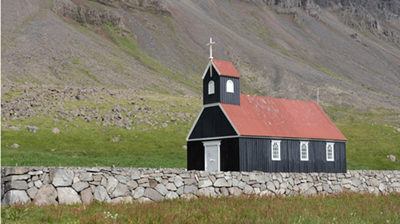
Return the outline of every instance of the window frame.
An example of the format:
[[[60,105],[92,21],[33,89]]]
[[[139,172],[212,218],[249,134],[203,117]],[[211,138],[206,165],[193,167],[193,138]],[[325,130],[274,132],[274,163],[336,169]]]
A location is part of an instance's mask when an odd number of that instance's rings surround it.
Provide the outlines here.
[[[303,161],[309,161],[309,142],[307,141],[301,141],[300,144],[300,160]],[[305,144],[306,146],[306,158],[303,158],[302,150],[302,146]]]
[[[281,140],[271,140],[271,160],[274,161],[280,161],[281,159]],[[278,146],[278,158],[274,158],[274,146],[275,142]]]
[[[215,82],[212,80],[210,80],[208,84],[208,95],[216,94],[215,93]]]
[[[334,158],[334,143],[330,142],[329,142],[327,143],[326,144],[326,161],[335,161]],[[329,158],[328,149],[329,151],[329,146],[331,146],[332,152],[332,158]]]
[[[230,93],[234,93],[234,82],[230,79],[228,79],[226,83],[226,92]]]

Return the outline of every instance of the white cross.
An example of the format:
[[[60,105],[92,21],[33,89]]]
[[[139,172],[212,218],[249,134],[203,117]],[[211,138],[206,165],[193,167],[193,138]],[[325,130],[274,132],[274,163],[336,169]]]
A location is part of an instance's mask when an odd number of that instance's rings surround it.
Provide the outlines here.
[[[212,42],[212,38],[210,36],[210,43],[206,44],[210,46],[210,55],[209,59],[212,60],[213,59],[212,54],[212,45],[216,43],[214,42]]]

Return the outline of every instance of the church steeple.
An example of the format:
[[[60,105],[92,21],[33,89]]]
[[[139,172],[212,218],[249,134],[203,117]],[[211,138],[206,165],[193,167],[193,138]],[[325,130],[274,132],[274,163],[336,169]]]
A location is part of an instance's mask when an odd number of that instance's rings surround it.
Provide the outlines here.
[[[213,60],[212,51],[212,46],[216,42],[212,42],[212,38],[210,38],[210,43],[206,44],[210,47],[210,53],[209,62],[207,67],[202,77],[203,81],[203,104],[205,105],[215,103],[231,104],[236,105],[240,105],[240,81],[239,83],[240,75],[234,67],[232,63],[227,61]]]

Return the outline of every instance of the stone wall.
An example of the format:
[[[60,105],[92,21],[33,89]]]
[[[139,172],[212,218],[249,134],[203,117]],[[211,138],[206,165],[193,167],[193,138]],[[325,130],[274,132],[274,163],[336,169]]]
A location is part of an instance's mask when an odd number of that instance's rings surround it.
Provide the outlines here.
[[[82,203],[90,203],[95,200],[116,203],[137,201],[141,202],[180,198],[187,199],[196,198],[202,195],[215,197],[236,195],[235,196],[255,194],[260,196],[267,195],[293,195],[302,194],[306,195],[327,194],[346,192],[364,192],[378,195],[393,192],[400,193],[400,171],[349,171],[345,173],[334,174],[322,173],[274,173],[252,172],[223,172],[189,171],[182,169],[149,169],[127,168],[83,168],[73,167],[69,168],[41,167],[1,167],[1,196],[3,205],[21,202],[31,202],[35,205]]]

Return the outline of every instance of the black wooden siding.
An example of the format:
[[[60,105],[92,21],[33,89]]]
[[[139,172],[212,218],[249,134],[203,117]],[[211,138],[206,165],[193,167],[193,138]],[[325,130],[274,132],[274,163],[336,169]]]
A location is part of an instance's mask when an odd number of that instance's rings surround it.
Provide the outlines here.
[[[229,122],[226,117],[221,110],[219,106],[215,105],[217,106],[204,108],[204,109],[191,134],[188,139],[208,138],[210,137],[227,136],[235,136],[237,135],[231,124]]]
[[[210,75],[210,68],[207,72],[206,75],[203,80],[203,103],[204,105],[212,103],[216,103],[220,102],[220,81],[219,76],[217,72],[214,68],[213,66],[210,67],[214,70],[212,72],[213,76],[211,78]],[[215,93],[210,95],[208,93],[208,85],[210,80],[213,80],[215,85]]]
[[[204,105],[214,103],[223,103],[227,104],[240,105],[240,85],[239,78],[220,76],[218,74],[216,70],[211,66],[213,70],[213,75],[214,76],[210,77],[210,70],[207,71],[206,75],[203,80],[203,103]],[[234,93],[230,93],[226,92],[226,84],[227,80],[232,80],[234,85]],[[215,93],[210,95],[208,93],[208,85],[211,80],[214,81],[215,87]]]
[[[221,171],[240,171],[239,166],[239,151],[238,147],[239,138],[230,138],[228,139],[222,139],[220,147],[220,167]],[[187,157],[187,170],[204,170],[204,147],[202,141],[192,141],[188,142]]]
[[[240,105],[240,89],[239,78],[235,78],[231,77],[220,76],[220,102],[226,104]],[[234,93],[230,93],[226,91],[226,84],[228,80],[232,80],[232,81],[234,85]]]
[[[339,173],[347,172],[346,161],[345,142],[335,142],[334,149],[334,157],[335,161],[329,162],[326,159],[326,142],[322,141],[309,141],[309,161],[300,161],[300,140],[281,140],[281,161],[273,161],[271,158],[271,139],[249,138],[240,138],[239,143],[240,148],[239,150],[240,164],[239,166],[241,171],[253,171],[255,170],[267,172],[316,172]]]

